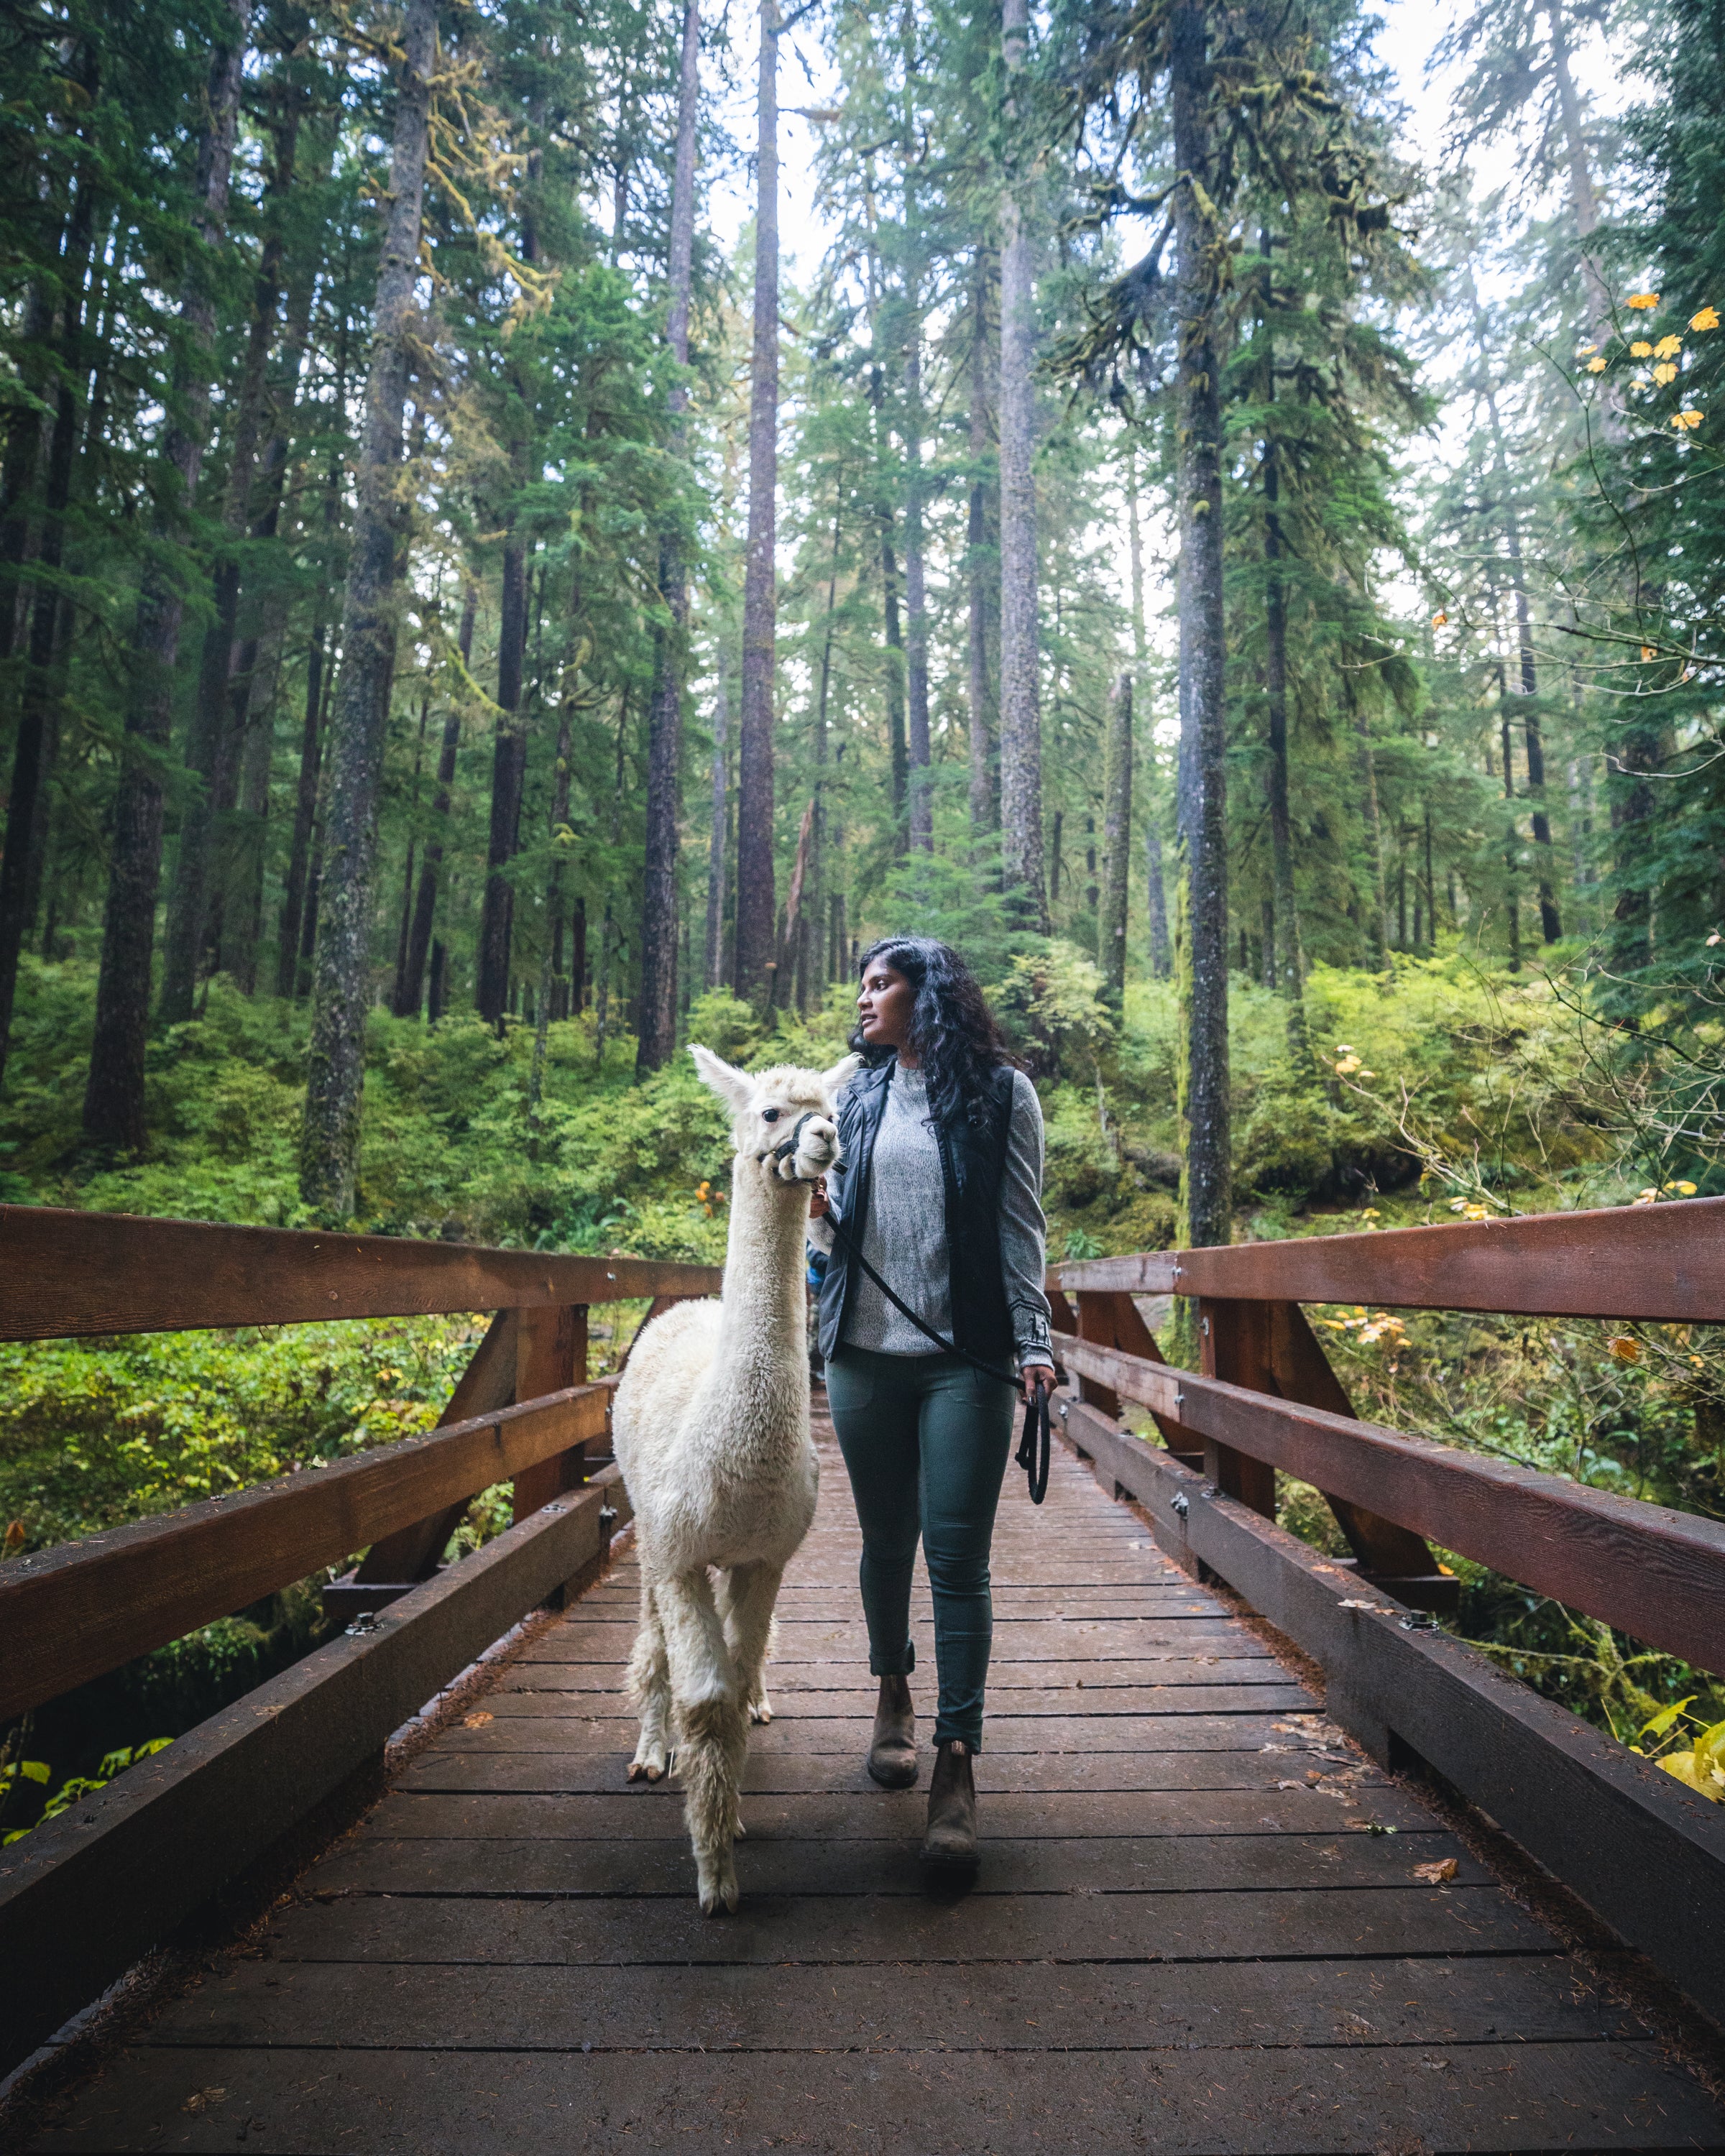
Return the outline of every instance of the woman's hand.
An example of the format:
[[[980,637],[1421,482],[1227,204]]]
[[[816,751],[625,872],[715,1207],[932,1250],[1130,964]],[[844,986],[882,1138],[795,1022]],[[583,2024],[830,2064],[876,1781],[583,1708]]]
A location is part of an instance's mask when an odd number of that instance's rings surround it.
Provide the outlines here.
[[[816,1179],[811,1188],[809,1214],[812,1220],[824,1218],[829,1208],[824,1177]]]
[[[1057,1372],[1049,1365],[1038,1363],[1025,1366],[1020,1373],[1022,1396],[1027,1404],[1034,1400],[1036,1392],[1040,1389],[1045,1394],[1051,1393],[1057,1384]]]

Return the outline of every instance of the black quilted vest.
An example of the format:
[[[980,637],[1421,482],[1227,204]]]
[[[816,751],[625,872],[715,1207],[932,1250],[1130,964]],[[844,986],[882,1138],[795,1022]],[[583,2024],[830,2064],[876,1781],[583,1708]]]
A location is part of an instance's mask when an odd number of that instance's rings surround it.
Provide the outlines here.
[[[1009,1364],[1013,1338],[999,1247],[999,1196],[1010,1121],[1014,1075],[1011,1066],[1000,1066],[990,1081],[989,1115],[983,1128],[965,1114],[937,1120],[935,1128],[942,1166],[952,1339],[971,1354]],[[859,1071],[846,1091],[838,1113],[844,1166],[827,1177],[829,1205],[847,1234],[860,1246],[865,1229],[875,1142],[886,1105],[891,1061]],[[819,1299],[818,1341],[823,1359],[829,1358],[841,1340],[860,1271],[844,1242],[835,1238]],[[902,1294],[889,1260],[879,1267],[883,1278]]]

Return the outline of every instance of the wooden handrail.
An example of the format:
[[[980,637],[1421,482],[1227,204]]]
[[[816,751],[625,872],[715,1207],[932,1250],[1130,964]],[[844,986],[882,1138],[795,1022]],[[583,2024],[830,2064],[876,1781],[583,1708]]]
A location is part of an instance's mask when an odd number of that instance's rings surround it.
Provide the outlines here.
[[[1234,1299],[1449,1309],[1527,1316],[1567,1316],[1686,1322],[1725,1322],[1725,1197],[1592,1210],[1065,1262],[1050,1269],[1063,1288]]]
[[[1711,1672],[1725,1672],[1725,1524],[1606,1492],[1183,1371],[1058,1333],[1054,1352],[1071,1371],[1099,1381],[1206,1443],[1229,1446],[1334,1494]]]
[[[622,1258],[593,1258],[373,1235],[350,1235],[0,1204],[0,1339],[32,1339],[592,1304],[640,1297],[693,1297],[717,1293],[721,1276],[717,1266]]]
[[[8,1563],[0,1571],[0,1722],[39,1704],[490,1486],[604,1432],[614,1379],[557,1392],[226,1497],[210,1500]]]

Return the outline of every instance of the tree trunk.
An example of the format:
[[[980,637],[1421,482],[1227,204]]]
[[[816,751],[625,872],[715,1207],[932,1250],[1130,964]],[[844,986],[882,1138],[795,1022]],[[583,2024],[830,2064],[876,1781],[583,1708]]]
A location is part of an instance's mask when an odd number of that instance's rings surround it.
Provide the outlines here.
[[[1171,98],[1175,163],[1188,177],[1175,196],[1178,263],[1176,303],[1180,330],[1177,382],[1177,488],[1180,547],[1178,588],[1181,726],[1179,783],[1180,834],[1184,852],[1187,1011],[1183,1196],[1187,1238],[1194,1247],[1228,1242],[1231,1230],[1231,1146],[1229,1048],[1229,891],[1226,844],[1219,333],[1213,248],[1220,244],[1208,216],[1212,161],[1205,8],[1202,0],[1178,0],[1172,16]]]
[[[1001,197],[1001,318],[999,402],[1001,506],[1001,624],[999,757],[1004,882],[1008,892],[1018,891],[1025,926],[1045,934],[1050,926],[1043,855],[1038,646],[1036,506],[1033,470],[1034,300],[1031,244],[1020,195],[1023,177],[1009,169]],[[1026,64],[1028,0],[1003,0],[1003,52],[1007,78],[1006,131],[1009,144],[1016,114],[1011,85]]]
[[[1279,511],[1280,470],[1277,441],[1273,430],[1267,435],[1261,467],[1265,503],[1264,549],[1266,568],[1266,677],[1269,762],[1267,778],[1272,871],[1272,904],[1266,919],[1266,976],[1286,1003],[1289,1052],[1298,1065],[1310,1062],[1303,1001],[1303,965],[1295,880],[1289,795],[1286,621],[1286,593],[1282,571],[1283,536]],[[1267,404],[1274,402],[1275,380],[1273,352],[1263,395]]]
[[[1133,754],[1132,721],[1133,680],[1131,673],[1122,672],[1117,679],[1110,703],[1105,765],[1102,883],[1098,921],[1098,963],[1109,998],[1117,1009],[1124,997]]]
[[[237,767],[234,721],[248,709],[244,691],[236,700],[237,629],[243,569],[242,544],[249,526],[252,491],[269,396],[268,367],[280,307],[285,249],[279,217],[264,244],[253,289],[251,320],[234,417],[229,469],[223,511],[221,542],[210,582],[211,616],[204,632],[195,701],[187,742],[186,766],[194,782],[185,795],[164,945],[160,1016],[165,1023],[182,1022],[192,1017],[206,935],[213,845],[218,817],[233,786],[219,783],[220,767]],[[277,153],[265,210],[279,209],[293,182],[299,103],[290,100],[285,125],[277,130]]]
[[[724,938],[726,852],[728,814],[728,777],[726,745],[728,699],[726,664],[722,647],[717,655],[714,703],[706,926],[705,956],[705,984],[709,992],[724,987]]]
[[[572,734],[570,711],[567,699],[560,712],[549,827],[551,856],[546,890],[547,917],[561,929],[562,909],[563,855],[560,835],[568,822]],[[552,937],[544,937],[535,1012],[536,1029],[530,1075],[528,1101],[530,1158],[537,1158],[540,1141],[538,1116],[542,1095],[549,1029],[555,999],[556,978]]]
[[[986,257],[978,250],[973,298],[968,451],[971,475],[968,493],[966,566],[968,598],[968,803],[973,840],[981,841],[999,829],[999,801],[995,780],[996,725],[990,660],[992,597],[999,592],[999,564],[988,545],[989,466],[993,460],[987,380],[988,325]]]
[[[905,719],[905,656],[899,602],[897,565],[891,537],[892,519],[890,506],[882,505],[881,562],[886,656],[886,681],[894,853],[901,856],[906,849],[910,759]]]
[[[1518,668],[1527,767],[1527,788],[1538,866],[1538,893],[1543,940],[1549,944],[1559,939],[1562,932],[1560,915],[1555,901],[1553,839],[1545,801],[1546,782],[1543,735],[1538,705],[1538,685],[1528,596],[1518,521],[1512,501],[1509,459],[1495,391],[1488,377],[1484,385],[1484,396],[1493,440],[1500,510],[1516,617]],[[1485,316],[1476,301],[1476,326],[1484,350],[1486,331]]]
[[[1548,0],[1546,9],[1551,34],[1553,78],[1558,94],[1558,113],[1567,153],[1568,193],[1580,248],[1581,266],[1588,295],[1591,334],[1601,343],[1612,333],[1613,311],[1610,294],[1588,244],[1599,225],[1598,202],[1581,123],[1580,107],[1571,71],[1568,29],[1561,0]]]
[[[663,1066],[675,1051],[677,1029],[678,841],[682,739],[682,704],[686,668],[689,603],[687,575],[678,536],[669,531],[661,541],[660,583],[669,624],[655,631],[655,677],[649,718],[648,770],[637,1070],[640,1075]],[[687,367],[695,205],[694,191],[700,33],[698,0],[685,0],[678,129],[670,218],[667,343],[679,368]],[[686,456],[685,389],[680,380],[670,391],[671,449]]]
[[[909,843],[911,850],[927,854],[933,851],[930,729],[928,638],[924,564],[921,326],[915,294],[910,295],[909,343],[905,367],[906,393],[905,451],[906,464],[906,680],[909,726]]]
[[[1173,966],[1166,903],[1163,842],[1153,814],[1147,815],[1145,840],[1151,972],[1153,978],[1171,978]]]
[[[426,839],[399,992],[393,1014],[402,1017],[418,1015],[437,903],[444,844],[461,737],[460,706],[453,703],[445,718],[440,747],[431,828]],[[457,644],[465,672],[470,664],[476,615],[477,587],[470,582],[465,597]]]
[[[295,815],[282,906],[279,916],[276,992],[280,998],[296,998],[302,993],[301,942],[308,893],[309,866],[320,792],[326,660],[325,624],[316,622],[309,652]]]
[[[341,677],[330,726],[321,883],[313,968],[313,1009],[300,1168],[301,1197],[326,1222],[346,1221],[354,1211],[358,1161],[377,810],[395,653],[394,593],[405,509],[398,475],[414,312],[437,16],[434,0],[408,0],[395,113],[390,172],[343,619]]]
[[[1382,828],[1375,762],[1368,716],[1363,706],[1354,705],[1354,725],[1358,745],[1357,759],[1371,880],[1366,940],[1368,967],[1379,971],[1385,963],[1389,939],[1387,896],[1384,864]]]
[[[736,879],[736,988],[738,994],[758,1008],[771,1008],[776,926],[773,845],[773,732],[776,660],[776,504],[778,382],[778,264],[777,105],[778,10],[776,0],[762,0],[758,79],[757,194],[749,442],[750,497],[745,582]]]
[[[497,719],[495,730],[486,880],[482,903],[476,969],[475,1002],[479,1014],[501,1032],[507,1004],[512,940],[513,888],[505,871],[519,849],[526,744],[521,706],[527,627],[527,559],[525,537],[512,526],[504,544],[499,624]]]
[[[87,370],[82,351],[85,300],[95,205],[92,174],[87,163],[80,169],[77,200],[68,232],[61,303],[59,377],[47,456],[41,531],[36,553],[41,572],[28,610],[29,627],[0,865],[0,1083],[4,1083],[20,954],[33,920],[39,891],[49,779],[58,739],[62,678],[61,598],[57,575],[62,566],[79,430],[80,390]]]
[[[113,814],[113,838],[90,1069],[82,1115],[85,1137],[104,1147],[135,1151],[145,1143],[144,1072],[156,910],[161,877],[164,806],[162,767],[169,742],[183,598],[160,557],[146,559],[133,631],[124,759]],[[222,247],[251,0],[229,0],[230,44],[214,54],[209,78],[206,125],[200,141],[194,259],[180,308],[181,343],[161,455],[172,489],[158,509],[158,536],[180,534],[195,504],[210,400],[209,351],[215,316],[214,294],[207,266]]]

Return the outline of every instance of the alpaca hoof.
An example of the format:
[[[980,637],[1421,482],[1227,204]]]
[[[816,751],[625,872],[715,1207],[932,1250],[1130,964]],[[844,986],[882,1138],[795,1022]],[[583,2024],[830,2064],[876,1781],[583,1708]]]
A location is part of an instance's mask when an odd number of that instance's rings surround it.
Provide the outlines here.
[[[728,1849],[720,1857],[697,1860],[699,1903],[704,1915],[715,1916],[735,1912],[739,1901],[739,1888]]]
[[[773,1712],[769,1699],[763,1697],[757,1701],[752,1702],[750,1707],[750,1717],[752,1723],[757,1725],[769,1724],[773,1720]]]
[[[630,1783],[644,1779],[649,1783],[655,1783],[668,1772],[669,1757],[663,1748],[643,1742],[629,1767],[627,1778]]]

